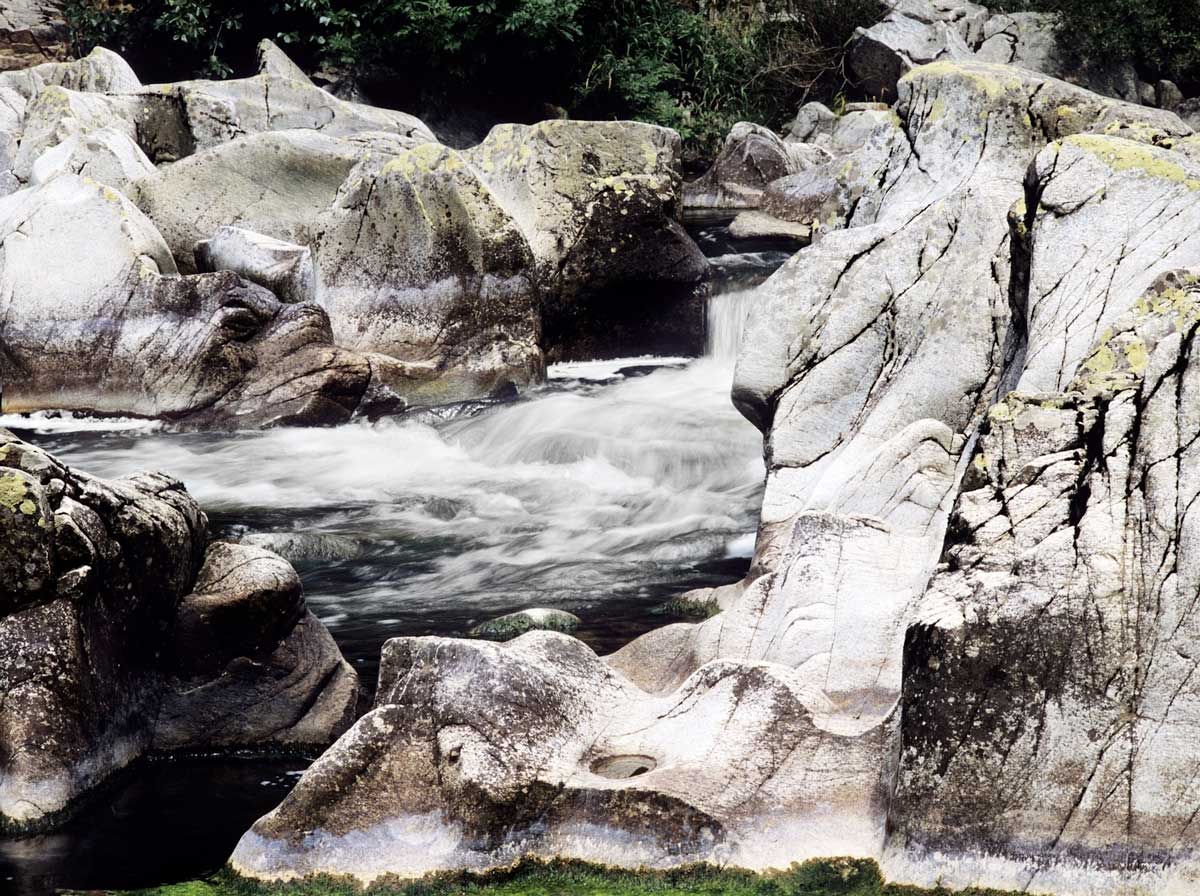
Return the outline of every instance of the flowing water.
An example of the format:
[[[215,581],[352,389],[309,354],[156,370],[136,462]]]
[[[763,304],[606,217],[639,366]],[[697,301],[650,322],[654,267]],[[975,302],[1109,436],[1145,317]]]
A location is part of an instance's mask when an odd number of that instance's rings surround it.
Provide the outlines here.
[[[655,612],[664,601],[687,589],[734,581],[745,572],[752,547],[763,476],[760,435],[730,406],[729,391],[740,330],[754,298],[750,285],[783,260],[778,252],[730,253],[712,259],[722,290],[709,302],[709,353],[701,359],[630,359],[554,366],[546,385],[506,405],[474,404],[448,412],[326,429],[285,429],[243,434],[177,434],[144,425],[54,418],[0,418],[7,425],[79,468],[105,477],[158,468],[181,479],[209,513],[214,536],[251,540],[288,556],[301,574],[310,608],[326,623],[370,693],[383,640],[400,635],[461,635],[478,622],[528,606],[560,607],[581,617],[580,637],[602,654],[669,620]],[[55,886],[89,888],[138,886],[189,878],[219,867],[250,822],[276,805],[311,758],[221,758],[146,761],[91,800],[89,806],[55,834],[0,841],[0,888],[40,894]]]

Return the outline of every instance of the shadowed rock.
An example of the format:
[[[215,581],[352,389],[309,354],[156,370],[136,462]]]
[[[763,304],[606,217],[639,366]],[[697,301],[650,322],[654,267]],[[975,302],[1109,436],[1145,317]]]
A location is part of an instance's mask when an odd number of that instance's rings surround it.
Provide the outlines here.
[[[322,627],[306,612],[294,572],[284,561],[262,550],[218,544],[205,553],[207,519],[180,483],[158,473],[105,482],[67,468],[47,454],[0,429],[0,690],[6,696],[0,708],[0,827],[19,829],[44,827],[61,818],[83,794],[151,749],[328,743],[350,724],[356,693],[355,677]]]

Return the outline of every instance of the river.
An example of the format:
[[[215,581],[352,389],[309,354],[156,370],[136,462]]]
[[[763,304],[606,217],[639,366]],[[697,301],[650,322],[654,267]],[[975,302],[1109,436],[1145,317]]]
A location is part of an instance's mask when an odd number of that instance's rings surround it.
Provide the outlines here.
[[[288,556],[302,576],[309,606],[330,630],[363,682],[362,710],[368,706],[383,641],[396,635],[462,635],[476,623],[525,607],[558,607],[581,617],[578,637],[603,654],[668,621],[658,607],[683,590],[735,581],[745,573],[752,550],[763,478],[760,435],[731,406],[729,395],[737,347],[756,283],[787,256],[777,251],[732,251],[712,224],[693,231],[714,262],[716,284],[709,305],[709,345],[705,358],[639,358],[552,366],[546,384],[509,403],[481,404],[327,429],[285,429],[239,434],[171,434],[145,422],[0,417],[4,425],[76,467],[107,478],[153,468],[180,478],[208,512],[214,537],[251,540]],[[37,895],[59,887],[94,889],[144,886],[187,879],[219,868],[246,827],[277,804],[314,756],[149,758],[114,779],[63,827],[49,834],[0,840],[0,888]]]

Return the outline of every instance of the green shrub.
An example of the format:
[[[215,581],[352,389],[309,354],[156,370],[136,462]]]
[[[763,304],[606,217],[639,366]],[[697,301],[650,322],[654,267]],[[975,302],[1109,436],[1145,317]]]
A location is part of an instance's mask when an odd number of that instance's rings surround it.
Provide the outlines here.
[[[844,83],[840,67],[843,46],[856,28],[876,20],[884,10],[881,0],[774,0],[764,13],[759,3],[731,0],[719,11],[707,0],[538,0],[267,0],[254,6],[233,0],[145,0],[136,4],[103,0],[67,0],[66,13],[79,54],[100,43],[124,53],[144,77],[155,80],[248,71],[258,39],[275,38],[304,65],[371,75],[391,93],[383,100],[414,109],[454,107],[465,99],[498,109],[525,109],[529,118],[545,117],[545,106],[561,107],[575,117],[634,118],[677,127],[693,151],[711,151],[734,122],[743,118],[779,127],[807,94],[832,96]]]

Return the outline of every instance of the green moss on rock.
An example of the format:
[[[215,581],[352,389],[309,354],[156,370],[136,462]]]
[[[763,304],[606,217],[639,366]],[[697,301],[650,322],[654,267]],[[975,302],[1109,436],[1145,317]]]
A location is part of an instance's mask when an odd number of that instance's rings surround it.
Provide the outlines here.
[[[524,860],[508,868],[482,873],[459,872],[433,875],[414,882],[383,878],[366,887],[347,879],[321,876],[271,885],[250,881],[226,870],[207,880],[136,891],[126,896],[360,896],[561,896],[952,896],[1017,896],[1006,891],[972,888],[956,892],[938,886],[933,889],[886,883],[875,861],[852,858],[830,858],[795,864],[786,870],[759,874],[745,870],[707,865],[694,865],[663,871],[625,871],[582,862]]]

